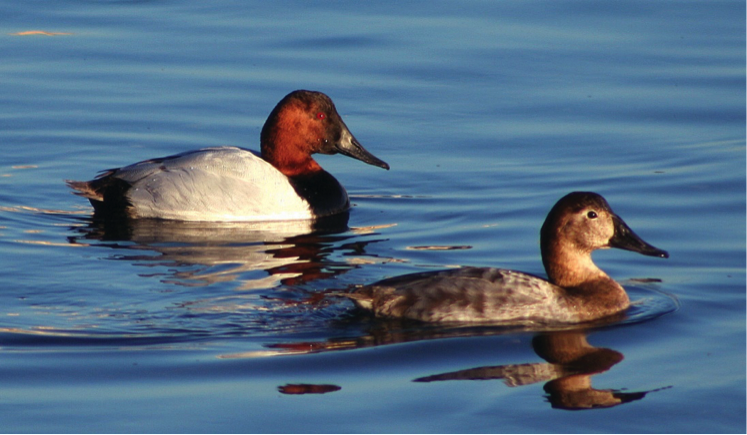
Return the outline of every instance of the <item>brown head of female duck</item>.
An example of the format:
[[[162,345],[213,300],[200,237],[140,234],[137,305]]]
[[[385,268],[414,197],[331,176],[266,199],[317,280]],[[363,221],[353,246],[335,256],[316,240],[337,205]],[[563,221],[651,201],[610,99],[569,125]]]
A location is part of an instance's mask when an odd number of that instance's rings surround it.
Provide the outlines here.
[[[568,304],[585,320],[600,318],[625,310],[629,307],[629,298],[623,287],[611,278],[593,262],[591,254],[594,250],[616,248],[633,251],[646,255],[668,258],[667,252],[654,247],[643,240],[618,216],[614,213],[605,199],[600,195],[590,192],[573,192],[560,199],[550,211],[541,229],[540,242],[543,263],[550,282],[562,288]]]

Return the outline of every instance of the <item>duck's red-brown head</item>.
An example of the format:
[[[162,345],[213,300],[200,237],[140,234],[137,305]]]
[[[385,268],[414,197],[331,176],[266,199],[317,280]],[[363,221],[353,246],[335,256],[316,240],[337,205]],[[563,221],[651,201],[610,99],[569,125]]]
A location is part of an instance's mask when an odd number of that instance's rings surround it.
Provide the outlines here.
[[[364,149],[352,134],[342,120],[330,98],[323,93],[303,90],[297,90],[289,94],[280,101],[270,114],[261,131],[261,152],[264,159],[288,177],[320,171],[323,169],[310,157],[313,153],[330,154],[339,153],[388,170],[390,166]]]

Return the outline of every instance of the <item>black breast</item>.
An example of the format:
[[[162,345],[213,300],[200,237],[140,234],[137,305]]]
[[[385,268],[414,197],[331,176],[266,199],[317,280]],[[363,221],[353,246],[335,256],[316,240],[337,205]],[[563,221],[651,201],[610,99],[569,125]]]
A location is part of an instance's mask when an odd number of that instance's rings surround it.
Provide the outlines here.
[[[313,213],[317,216],[326,216],[346,211],[349,207],[349,200],[346,191],[336,179],[324,170],[310,174],[305,174],[288,178],[297,193],[309,203]]]

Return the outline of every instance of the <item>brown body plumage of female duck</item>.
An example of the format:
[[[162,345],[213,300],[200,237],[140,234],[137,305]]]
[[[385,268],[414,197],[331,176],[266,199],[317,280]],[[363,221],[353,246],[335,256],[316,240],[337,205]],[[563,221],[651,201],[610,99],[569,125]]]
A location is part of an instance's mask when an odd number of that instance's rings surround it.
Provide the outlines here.
[[[573,192],[560,199],[550,211],[542,227],[540,240],[542,259],[549,281],[527,273],[503,269],[470,267],[412,274],[386,279],[345,294],[359,307],[372,311],[379,316],[414,319],[429,322],[482,322],[516,324],[555,323],[575,323],[591,321],[620,313],[629,307],[630,301],[623,287],[595,265],[591,257],[592,250],[618,248],[668,259],[668,253],[652,246],[638,236],[615,214],[602,196],[589,192]]]

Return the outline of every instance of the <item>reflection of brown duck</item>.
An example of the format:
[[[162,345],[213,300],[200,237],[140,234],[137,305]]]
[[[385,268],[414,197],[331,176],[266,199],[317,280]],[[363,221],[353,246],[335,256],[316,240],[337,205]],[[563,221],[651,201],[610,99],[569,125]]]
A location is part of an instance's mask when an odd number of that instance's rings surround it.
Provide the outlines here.
[[[636,400],[642,399],[649,392],[637,392],[625,393],[612,389],[599,390],[592,388],[591,381],[592,376],[606,371],[623,359],[623,354],[610,349],[593,347],[588,343],[584,332],[574,331],[544,333],[534,337],[532,344],[535,352],[548,362],[508,365],[476,368],[418,378],[413,382],[429,382],[453,380],[480,380],[503,379],[505,384],[511,387],[527,385],[539,382],[547,382],[543,389],[549,394],[548,399],[554,408],[577,410],[610,407]]]
[[[560,330],[540,333],[533,338],[532,346],[536,353],[548,362],[487,366],[438,374],[414,379],[413,382],[427,383],[441,381],[470,380],[489,380],[502,379],[508,387],[518,387],[545,381],[544,389],[553,408],[576,410],[613,407],[625,403],[642,399],[650,392],[659,390],[635,392],[624,392],[612,389],[593,389],[591,380],[593,376],[607,371],[625,358],[621,353],[611,349],[594,347],[588,343],[585,331]],[[219,358],[250,358],[280,355],[294,355],[345,350],[423,340],[475,336],[500,335],[511,331],[505,329],[485,328],[423,329],[409,330],[406,326],[402,329],[395,327],[388,333],[384,333],[385,327],[371,335],[355,338],[329,340],[325,342],[309,342],[281,343],[269,346],[272,350],[223,355]],[[290,384],[278,388],[283,394],[308,394],[335,391],[340,388],[334,385]]]

